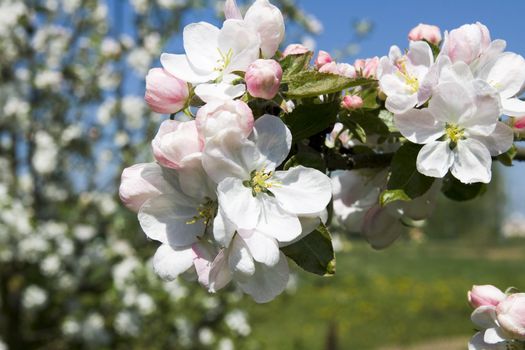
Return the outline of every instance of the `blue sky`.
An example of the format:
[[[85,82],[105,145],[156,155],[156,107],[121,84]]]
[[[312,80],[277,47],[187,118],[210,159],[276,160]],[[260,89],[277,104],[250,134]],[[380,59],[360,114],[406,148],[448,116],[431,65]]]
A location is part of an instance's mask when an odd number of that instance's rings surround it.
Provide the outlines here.
[[[519,0],[477,0],[455,0],[427,1],[420,0],[390,1],[306,0],[298,0],[299,5],[308,12],[314,14],[323,23],[324,29],[323,33],[317,37],[317,48],[332,51],[342,47],[352,39],[352,21],[359,19],[366,18],[374,22],[374,30],[368,38],[361,42],[361,51],[358,56],[364,58],[374,56],[381,56],[387,54],[390,46],[395,44],[401,47],[407,47],[407,35],[410,29],[419,23],[424,23],[437,25],[443,30],[451,30],[464,24],[478,21],[486,25],[490,31],[493,39],[499,38],[507,41],[507,50],[515,52],[525,56],[525,1]],[[508,207],[510,211],[518,211],[525,215],[525,161],[510,168],[500,166],[507,180]]]

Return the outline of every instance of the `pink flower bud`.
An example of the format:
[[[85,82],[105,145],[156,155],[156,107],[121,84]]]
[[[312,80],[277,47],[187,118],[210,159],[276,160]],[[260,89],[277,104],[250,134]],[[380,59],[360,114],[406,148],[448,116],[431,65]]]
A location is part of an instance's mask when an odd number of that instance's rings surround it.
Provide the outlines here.
[[[245,77],[248,92],[253,96],[269,100],[275,97],[279,90],[280,84],[282,77],[282,69],[278,62],[272,59],[258,59],[249,66],[246,72]]]
[[[317,57],[315,61],[315,65],[318,69],[322,67],[324,65],[333,61],[333,60],[331,56],[328,52],[321,50],[320,50]]]
[[[146,77],[146,86],[145,101],[154,112],[165,114],[170,114],[175,113],[184,108],[189,94],[187,83],[171,75],[162,68],[152,68]]]
[[[414,41],[419,41],[426,40],[431,43],[436,45],[440,43],[442,39],[441,33],[439,27],[432,25],[424,24],[420,23],[419,25],[415,27],[409,32],[408,36],[409,40]]]
[[[453,63],[460,61],[470,64],[488,50],[491,42],[490,34],[487,27],[478,22],[477,23],[464,25],[445,34],[445,39],[441,52],[449,57]]]
[[[155,159],[162,165],[170,168],[179,169],[185,167],[185,162],[190,160],[196,154],[202,151],[204,147],[204,141],[200,138],[195,121],[182,122],[173,120],[166,120],[161,125],[156,135],[152,141],[152,147]]]
[[[472,307],[477,308],[481,306],[497,306],[501,301],[505,299],[506,295],[502,291],[496,287],[491,285],[474,285],[468,293],[468,300]]]
[[[518,129],[524,129],[525,127],[525,116],[517,119],[514,124],[514,127]]]
[[[346,63],[337,63],[333,61],[322,66],[319,70],[319,72],[324,73],[326,73],[338,75],[350,78],[355,78],[356,76],[356,72],[354,66],[351,65]]]
[[[170,191],[171,187],[165,179],[163,175],[163,170],[159,164],[155,163],[143,163],[141,164],[136,164],[123,170],[119,192],[120,199],[127,208],[133,211],[138,212],[143,203],[149,199]]]
[[[375,78],[377,73],[377,69],[379,64],[379,57],[376,56],[376,57],[364,59],[359,59],[355,61],[354,65],[355,69],[360,76],[367,78]]]
[[[229,128],[233,128],[241,130],[243,135],[247,137],[252,131],[254,123],[253,113],[247,104],[239,100],[228,100],[226,101],[209,103],[199,109],[196,119],[196,125],[200,135],[205,139],[208,139],[214,136],[221,131]]]
[[[499,303],[496,309],[497,320],[502,328],[515,339],[520,340],[525,340],[525,293],[518,293],[510,295],[504,300]]]
[[[345,95],[343,99],[341,105],[344,108],[348,110],[353,110],[361,108],[363,105],[363,101],[361,97],[356,95]]]
[[[289,44],[285,49],[282,54],[283,58],[289,55],[297,55],[304,54],[310,51],[308,48],[301,44]]]

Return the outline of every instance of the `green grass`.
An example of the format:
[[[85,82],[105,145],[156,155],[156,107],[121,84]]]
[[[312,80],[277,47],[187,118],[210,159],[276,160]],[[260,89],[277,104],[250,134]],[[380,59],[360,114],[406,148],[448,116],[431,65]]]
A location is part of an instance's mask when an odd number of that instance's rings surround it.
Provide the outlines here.
[[[340,349],[375,349],[382,346],[412,344],[431,339],[473,334],[473,327],[469,318],[471,310],[466,301],[466,291],[474,284],[494,284],[501,288],[513,285],[525,289],[524,250],[523,243],[494,248],[476,247],[469,243],[451,241],[419,245],[400,243],[384,251],[378,252],[361,243],[353,243],[349,252],[337,254],[337,276],[322,278],[299,272],[299,285],[296,293],[279,297],[270,304],[258,305],[251,302],[246,303],[253,330],[252,337],[260,349],[324,349],[329,328],[335,329]]]

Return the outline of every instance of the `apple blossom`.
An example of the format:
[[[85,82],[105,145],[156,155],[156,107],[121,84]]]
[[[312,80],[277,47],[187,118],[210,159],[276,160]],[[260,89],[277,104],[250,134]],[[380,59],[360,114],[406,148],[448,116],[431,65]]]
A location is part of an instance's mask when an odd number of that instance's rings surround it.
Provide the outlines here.
[[[511,335],[513,339],[521,340],[525,340],[525,293],[517,293],[515,294],[511,294],[497,305],[496,310],[497,320],[504,331]]]
[[[224,14],[226,19],[238,19],[242,20],[243,18],[241,13],[237,5],[235,0],[226,0],[224,6]]]
[[[391,47],[390,52],[388,57],[381,57],[377,73],[378,75],[380,88],[387,95],[386,104],[386,108],[393,113],[403,113],[417,106],[420,106],[426,102],[430,96],[431,91],[427,88],[423,89],[421,87],[429,83],[426,80],[427,74],[434,63],[433,55],[430,47],[425,41],[414,41],[410,43],[410,48],[406,55],[402,55],[400,49],[396,46]]]
[[[245,75],[245,79],[248,91],[252,96],[270,100],[274,98],[278,93],[283,73],[280,65],[277,61],[270,59],[259,59],[252,63],[248,68]]]
[[[317,69],[321,68],[324,65],[333,61],[332,57],[331,56],[328,52],[321,50],[318,53],[318,55],[314,63]]]
[[[342,107],[348,110],[353,110],[361,108],[363,105],[363,101],[361,97],[356,95],[348,95],[344,96],[342,101],[341,104]]]
[[[425,40],[435,45],[437,45],[441,42],[442,38],[440,30],[438,26],[420,23],[420,24],[412,29],[411,30],[408,35],[409,40],[418,41]]]
[[[177,169],[184,167],[191,163],[192,157],[200,153],[204,147],[204,142],[199,135],[196,122],[192,121],[182,122],[174,120],[166,120],[161,124],[157,133],[152,142],[152,147],[155,158],[162,166]]]
[[[289,44],[282,53],[283,58],[289,55],[297,55],[304,54],[310,51],[307,47],[301,44]]]
[[[146,78],[146,87],[145,100],[148,105],[154,112],[168,114],[173,114],[183,109],[186,104],[189,94],[187,83],[171,75],[161,68],[151,68]]]
[[[395,115],[395,125],[407,139],[415,143],[424,144],[417,157],[417,168],[420,173],[428,176],[440,178],[446,175],[450,167],[454,176],[464,183],[481,182],[490,183],[491,175],[491,155],[498,155],[509,149],[513,141],[512,131],[509,127],[498,121],[500,113],[499,99],[497,93],[480,81],[476,81],[471,88],[456,82],[451,81],[438,84],[427,108],[411,110],[405,113]]]
[[[475,308],[482,306],[489,306],[487,305],[497,306],[501,301],[505,299],[506,295],[499,289],[491,285],[474,285],[468,293],[468,299],[470,304]]]
[[[354,66],[356,71],[358,75],[363,77],[366,78],[374,78],[376,77],[380,59],[376,55],[376,57],[364,59],[359,59],[354,62]]]
[[[336,122],[330,134],[327,134],[325,140],[325,146],[329,148],[333,148],[337,146],[335,145],[338,139],[343,147],[348,148],[351,146],[351,139],[350,134],[348,129],[344,130],[343,124],[339,122]]]
[[[200,108],[195,119],[196,127],[199,133],[203,138],[208,139],[212,137],[221,131],[228,128],[233,128],[239,130],[246,138],[252,131],[254,122],[253,113],[247,104],[239,100],[227,100],[223,102],[218,101],[209,103]]]
[[[281,11],[267,0],[256,0],[248,9],[243,20],[259,34],[261,53],[264,58],[270,58],[274,56],[284,37],[285,29],[284,20]]]
[[[261,43],[258,33],[249,26],[243,20],[227,19],[221,29],[205,22],[193,23],[186,26],[183,32],[184,47],[186,54],[174,54],[162,53],[161,58],[162,66],[171,74],[178,78],[191,83],[204,83],[217,80],[222,80],[224,76],[237,71],[245,71],[250,64],[258,58]]]
[[[515,121],[513,126],[518,129],[524,129],[525,127],[525,116],[523,117],[517,118],[517,120]]]

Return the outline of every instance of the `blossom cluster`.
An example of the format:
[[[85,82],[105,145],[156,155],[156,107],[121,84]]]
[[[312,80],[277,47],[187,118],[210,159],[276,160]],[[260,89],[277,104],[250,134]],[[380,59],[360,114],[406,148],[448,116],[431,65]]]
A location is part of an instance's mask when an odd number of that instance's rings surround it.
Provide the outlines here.
[[[475,309],[471,315],[471,319],[479,331],[474,336],[469,343],[469,350],[498,349],[504,350],[509,349],[522,349],[525,345],[525,293],[516,292],[515,288],[509,288],[505,293],[493,285],[475,285],[468,293],[468,299],[471,306]]]
[[[271,100],[278,92],[282,74],[281,65],[272,59],[284,35],[284,22],[281,12],[266,0],[257,0],[242,17],[234,2],[226,1],[226,19],[221,29],[204,22],[187,25],[183,33],[185,54],[162,54],[161,61],[163,68],[153,68],[147,76],[146,101],[153,110],[164,113],[175,113],[188,106],[189,89],[205,103],[197,110],[195,120],[164,120],[151,144],[156,162],[138,164],[124,170],[120,190],[120,197],[127,207],[137,212],[141,226],[148,237],[161,243],[153,259],[154,270],[163,278],[171,280],[182,274],[195,274],[199,282],[211,292],[221,289],[232,280],[257,302],[268,302],[285,289],[289,275],[287,259],[279,248],[295,242],[318,226],[331,197],[331,185],[328,176],[315,169],[297,166],[282,171],[278,168],[289,155],[292,139],[291,132],[279,117],[265,114],[255,120],[249,105],[241,98],[247,91],[252,96]],[[243,75],[246,85],[239,83]]]

